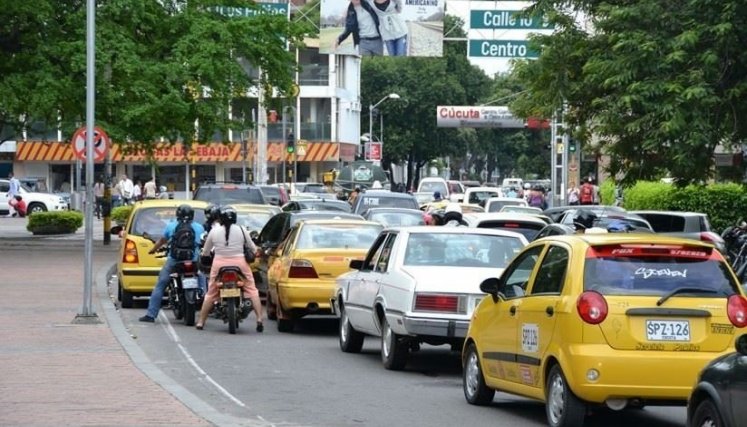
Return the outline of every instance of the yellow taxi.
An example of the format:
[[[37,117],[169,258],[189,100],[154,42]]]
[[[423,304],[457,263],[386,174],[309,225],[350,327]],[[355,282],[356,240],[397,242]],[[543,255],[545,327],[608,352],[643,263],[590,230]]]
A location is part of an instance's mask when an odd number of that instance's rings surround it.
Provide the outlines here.
[[[712,359],[730,352],[737,336],[745,332],[747,324],[747,299],[732,271],[720,253],[711,246],[697,241],[652,235],[614,234],[554,236],[537,240],[523,249],[498,278],[486,279],[480,289],[487,294],[473,314],[463,349],[463,389],[467,402],[478,405],[491,403],[495,389],[544,401],[549,425],[554,427],[583,426],[588,406],[605,405],[614,410],[647,405],[685,405],[700,370]]]
[[[268,271],[268,290],[267,305],[268,319],[277,320],[278,331],[291,332],[297,319],[310,314],[332,314],[330,302],[336,287],[335,279],[340,275],[350,270],[350,261],[364,258],[368,250],[384,227],[380,223],[361,220],[331,219],[327,220],[304,220],[294,226],[278,249],[276,257]]]
[[[176,217],[176,210],[179,205],[188,204],[194,208],[194,221],[201,224],[205,222],[204,209],[209,204],[205,202],[190,200],[157,199],[136,202],[124,227],[116,226],[112,228],[111,233],[121,236],[121,242],[117,266],[118,290],[118,298],[123,308],[131,308],[133,304],[133,298],[137,296],[149,296],[156,283],[158,275],[165,261],[163,255],[147,253],[158,239],[162,236],[167,224]]]

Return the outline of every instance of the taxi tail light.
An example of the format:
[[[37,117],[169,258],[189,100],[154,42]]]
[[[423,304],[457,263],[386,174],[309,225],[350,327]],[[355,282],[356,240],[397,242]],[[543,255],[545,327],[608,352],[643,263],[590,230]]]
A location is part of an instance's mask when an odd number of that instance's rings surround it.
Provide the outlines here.
[[[315,270],[312,263],[310,261],[302,259],[294,259],[291,263],[288,276],[289,278],[304,279],[314,279],[318,278],[317,272]]]
[[[459,297],[455,295],[441,294],[416,294],[415,301],[414,310],[419,311],[433,311],[438,312],[459,313]]]
[[[128,239],[125,242],[122,263],[139,263],[139,259],[137,251],[136,243],[132,240]]]
[[[594,325],[598,324],[604,321],[608,314],[608,306],[604,296],[597,292],[591,291],[586,291],[578,297],[577,306],[577,312],[584,322]]]
[[[727,315],[732,324],[737,327],[740,328],[747,326],[747,299],[740,295],[733,295],[729,297],[727,304]]]

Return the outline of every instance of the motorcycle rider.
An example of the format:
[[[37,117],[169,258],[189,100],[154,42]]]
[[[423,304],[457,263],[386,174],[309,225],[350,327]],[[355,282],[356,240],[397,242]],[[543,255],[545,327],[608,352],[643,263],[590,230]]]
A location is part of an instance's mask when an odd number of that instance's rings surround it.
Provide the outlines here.
[[[204,226],[205,232],[208,233],[210,232],[213,226],[220,225],[220,206],[212,204],[209,204],[204,210],[206,220]]]
[[[596,214],[588,210],[578,210],[573,220],[573,226],[577,233],[583,234],[586,230],[594,227],[594,224],[598,218]]]
[[[172,238],[179,222],[189,222],[194,232],[195,238],[193,256],[193,261],[197,262],[199,254],[200,237],[204,231],[203,225],[194,222],[194,210],[189,204],[182,204],[177,207],[176,212],[176,218],[170,221],[167,225],[162,236],[147,253],[152,255],[165,245],[172,243]],[[159,273],[157,282],[151,294],[146,315],[139,318],[139,321],[153,323],[158,315],[162,302],[164,291],[170,279],[170,274],[174,272],[177,261],[172,258],[168,252],[165,263]]]
[[[220,213],[221,226],[213,227],[208,235],[202,250],[202,255],[207,256],[213,251],[213,260],[209,280],[209,288],[202,306],[199,318],[196,324],[197,329],[202,329],[219,292],[216,282],[218,271],[225,266],[234,266],[240,268],[244,277],[244,283],[242,289],[245,299],[251,300],[257,319],[256,332],[263,332],[262,311],[261,303],[251,270],[244,257],[244,247],[256,252],[256,247],[243,228],[236,224],[237,218],[237,213],[235,209],[229,206],[221,208]]]

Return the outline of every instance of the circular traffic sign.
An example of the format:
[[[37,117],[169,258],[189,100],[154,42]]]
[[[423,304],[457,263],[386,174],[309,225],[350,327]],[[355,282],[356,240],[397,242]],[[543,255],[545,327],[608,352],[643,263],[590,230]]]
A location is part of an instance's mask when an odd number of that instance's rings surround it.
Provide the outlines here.
[[[93,138],[94,160],[96,162],[103,161],[111,144],[111,140],[104,130],[99,127],[94,127],[94,134]],[[72,148],[75,155],[78,159],[85,161],[86,159],[86,139],[87,135],[86,128],[85,126],[76,130],[72,138]]]

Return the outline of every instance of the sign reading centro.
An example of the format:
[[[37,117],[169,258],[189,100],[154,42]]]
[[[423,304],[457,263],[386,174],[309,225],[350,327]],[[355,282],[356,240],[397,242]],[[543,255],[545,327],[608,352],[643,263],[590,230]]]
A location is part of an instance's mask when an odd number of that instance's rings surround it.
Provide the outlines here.
[[[437,127],[447,127],[500,128],[524,128],[526,123],[522,120],[514,117],[507,106],[437,106]]]

